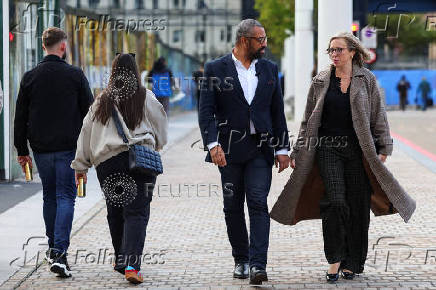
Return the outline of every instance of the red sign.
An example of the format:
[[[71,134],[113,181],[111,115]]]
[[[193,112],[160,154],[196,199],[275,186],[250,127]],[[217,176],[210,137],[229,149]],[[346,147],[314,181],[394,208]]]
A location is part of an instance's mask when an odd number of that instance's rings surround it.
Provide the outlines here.
[[[368,50],[370,57],[369,59],[365,61],[365,63],[370,64],[374,63],[376,61],[376,57],[377,58],[375,49],[370,49]]]

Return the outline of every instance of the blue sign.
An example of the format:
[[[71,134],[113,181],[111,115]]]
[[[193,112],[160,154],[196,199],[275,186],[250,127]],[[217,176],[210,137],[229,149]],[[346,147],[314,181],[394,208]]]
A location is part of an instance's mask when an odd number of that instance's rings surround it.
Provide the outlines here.
[[[436,96],[436,70],[374,70],[373,72],[377,78],[380,86],[385,92],[386,100],[386,105],[399,105],[399,93],[397,89],[398,83],[403,75],[405,76],[411,87],[408,91],[408,103],[412,105],[416,104],[415,99],[417,96],[417,90],[420,82],[424,76],[430,84],[432,89],[432,93],[431,95],[435,104]]]

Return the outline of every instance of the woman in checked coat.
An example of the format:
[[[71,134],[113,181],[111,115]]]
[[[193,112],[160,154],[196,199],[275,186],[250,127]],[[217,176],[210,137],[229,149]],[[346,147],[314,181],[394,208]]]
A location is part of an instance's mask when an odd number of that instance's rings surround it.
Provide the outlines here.
[[[385,110],[373,73],[362,67],[364,59],[368,56],[358,39],[350,33],[341,33],[330,39],[327,51],[332,61],[330,68],[321,72],[313,79],[308,95],[305,113],[301,125],[298,138],[291,154],[291,166],[295,168],[271,212],[271,218],[283,224],[293,225],[302,220],[322,218],[325,257],[330,265],[325,277],[329,283],[338,280],[340,271],[344,279],[353,279],[355,274],[363,272],[367,254],[368,243],[369,213],[371,209],[376,216],[399,213],[405,222],[409,220],[416,207],[415,201],[407,194],[384,164],[386,157],[392,153],[393,145]]]

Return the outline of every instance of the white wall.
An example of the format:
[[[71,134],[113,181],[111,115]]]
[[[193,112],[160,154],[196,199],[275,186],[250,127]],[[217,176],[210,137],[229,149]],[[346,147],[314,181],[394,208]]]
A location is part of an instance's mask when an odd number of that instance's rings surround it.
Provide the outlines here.
[[[346,31],[351,32],[353,9],[353,0],[319,0],[318,5],[318,71],[322,71],[330,64],[330,60],[326,52],[329,40],[333,36],[339,32],[344,32]]]
[[[294,117],[294,121],[299,122],[302,120],[306,104],[307,94],[310,86],[314,60],[313,59],[314,53],[313,30],[313,0],[296,0],[295,3],[295,77],[295,100],[294,104],[295,110]]]

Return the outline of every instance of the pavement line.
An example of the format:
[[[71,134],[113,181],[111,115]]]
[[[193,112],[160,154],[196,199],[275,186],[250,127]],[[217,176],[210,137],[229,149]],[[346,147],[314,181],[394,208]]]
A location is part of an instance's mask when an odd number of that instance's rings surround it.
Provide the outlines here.
[[[415,160],[420,163],[431,171],[436,174],[436,155],[428,151],[404,137],[391,131],[391,135],[397,142],[399,148]]]

